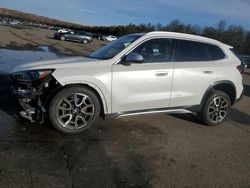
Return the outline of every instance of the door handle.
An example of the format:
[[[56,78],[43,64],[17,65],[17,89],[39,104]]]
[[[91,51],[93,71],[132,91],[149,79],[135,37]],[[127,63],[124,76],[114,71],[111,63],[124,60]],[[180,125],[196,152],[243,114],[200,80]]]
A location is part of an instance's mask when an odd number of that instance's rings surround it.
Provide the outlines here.
[[[167,76],[168,74],[168,72],[156,72],[155,75],[158,76]]]
[[[213,71],[212,71],[206,70],[208,71],[203,71],[204,74],[213,74]]]

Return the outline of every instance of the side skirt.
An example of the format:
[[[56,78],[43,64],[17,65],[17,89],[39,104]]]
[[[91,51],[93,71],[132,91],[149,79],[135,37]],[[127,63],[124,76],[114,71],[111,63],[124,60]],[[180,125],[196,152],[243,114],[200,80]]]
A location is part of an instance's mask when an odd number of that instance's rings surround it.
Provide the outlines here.
[[[201,109],[200,105],[193,105],[195,106],[190,106],[174,107],[164,108],[156,109],[140,110],[134,111],[120,112],[116,113],[108,114],[105,115],[105,119],[111,119],[109,118],[116,119],[123,117],[132,116],[133,116],[149,114],[168,113],[170,114],[183,113],[192,113],[199,112]]]

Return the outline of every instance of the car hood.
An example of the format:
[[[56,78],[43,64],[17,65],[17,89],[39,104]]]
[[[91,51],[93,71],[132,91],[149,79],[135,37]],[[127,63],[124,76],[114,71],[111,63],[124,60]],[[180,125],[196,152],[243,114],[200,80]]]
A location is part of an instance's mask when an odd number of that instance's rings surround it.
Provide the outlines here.
[[[84,64],[94,64],[98,62],[98,60],[79,56],[80,57],[76,57],[62,58],[50,60],[27,63],[17,66],[11,71],[12,73],[22,71],[30,70],[47,69],[65,68],[70,67],[74,67],[81,66]]]

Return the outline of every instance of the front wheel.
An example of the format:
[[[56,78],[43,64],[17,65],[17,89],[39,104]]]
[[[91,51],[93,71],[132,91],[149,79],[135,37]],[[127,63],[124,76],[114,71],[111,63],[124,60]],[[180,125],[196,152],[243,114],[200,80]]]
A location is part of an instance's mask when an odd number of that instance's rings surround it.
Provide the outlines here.
[[[68,87],[58,92],[52,100],[49,107],[49,117],[52,124],[56,129],[64,133],[78,133],[83,131],[92,125],[96,120],[99,116],[100,112],[100,103],[98,97],[90,89],[83,87]]]
[[[225,93],[220,91],[214,90],[209,96],[205,102],[202,109],[198,114],[199,118],[207,125],[211,126],[215,126],[220,124],[226,120],[230,112],[231,106],[231,102],[229,96]]]

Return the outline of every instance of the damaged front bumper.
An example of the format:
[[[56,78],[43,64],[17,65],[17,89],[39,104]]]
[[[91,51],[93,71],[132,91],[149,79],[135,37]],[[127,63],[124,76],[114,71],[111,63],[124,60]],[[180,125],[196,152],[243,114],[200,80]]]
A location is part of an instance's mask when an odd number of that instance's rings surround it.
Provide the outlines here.
[[[13,92],[17,97],[18,102],[21,108],[20,115],[22,117],[31,121],[32,122],[36,122],[43,123],[44,121],[45,115],[47,111],[49,102],[53,92],[59,85],[55,78],[50,74],[43,78],[29,81],[25,81],[17,79],[12,73],[11,77],[12,83],[12,90]]]

